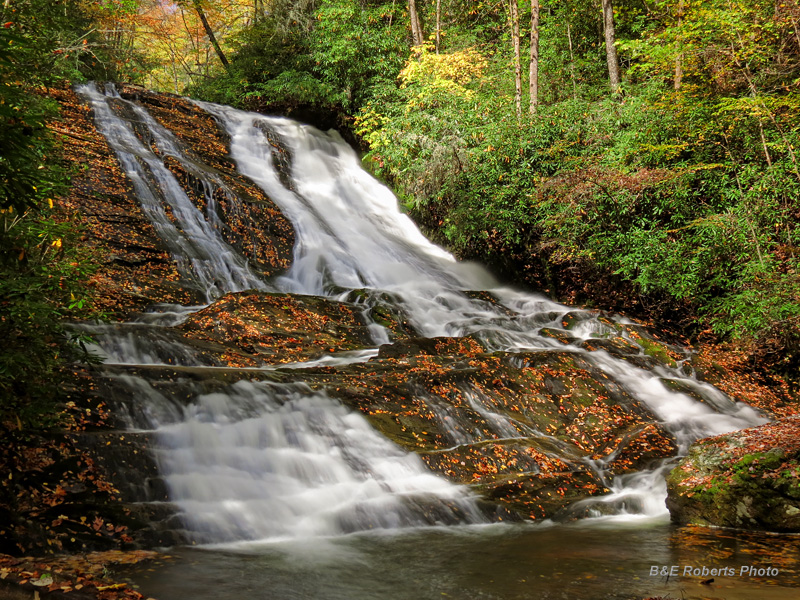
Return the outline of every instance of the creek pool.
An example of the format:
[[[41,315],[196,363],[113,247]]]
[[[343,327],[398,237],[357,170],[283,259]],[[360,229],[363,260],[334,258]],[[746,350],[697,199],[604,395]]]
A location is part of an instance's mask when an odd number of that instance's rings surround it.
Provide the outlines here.
[[[656,597],[674,598],[788,600],[800,597],[800,536],[752,534],[715,529],[675,527],[667,523],[641,520],[626,523],[615,520],[574,523],[569,525],[500,525],[462,526],[363,533],[344,536],[206,548],[176,548],[170,551],[170,559],[120,570],[114,574],[137,585],[143,594],[161,600],[248,599],[401,600],[454,599],[465,600],[570,599],[636,599]],[[651,577],[650,570],[654,566],[725,568],[734,569],[735,576],[716,576],[711,584],[702,584],[703,576]],[[744,566],[777,570],[777,577],[739,575]]]

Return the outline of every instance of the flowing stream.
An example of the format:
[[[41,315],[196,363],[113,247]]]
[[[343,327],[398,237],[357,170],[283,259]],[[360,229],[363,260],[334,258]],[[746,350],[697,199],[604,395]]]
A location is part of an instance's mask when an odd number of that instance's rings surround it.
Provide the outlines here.
[[[190,555],[204,574],[176,570],[175,578],[202,578],[226,565],[250,580],[254,568],[274,575],[256,580],[275,582],[275,597],[390,598],[385,589],[359,589],[358,575],[315,582],[311,573],[354,568],[389,570],[388,580],[404,580],[395,598],[443,597],[452,592],[464,598],[563,597],[557,593],[525,595],[537,579],[567,568],[554,562],[495,596],[487,585],[439,583],[435,574],[427,587],[397,565],[416,552],[451,569],[464,548],[478,548],[481,539],[537,561],[530,536],[565,540],[580,555],[581,538],[598,541],[613,531],[651,547],[652,562],[675,560],[664,546],[645,539],[669,538],[663,474],[670,464],[614,479],[610,495],[593,501],[615,507],[574,525],[543,527],[490,525],[471,492],[432,474],[419,459],[376,432],[362,415],[306,385],[247,381],[209,385],[198,382],[161,385],[126,368],[144,365],[181,366],[212,371],[220,367],[180,342],[165,329],[200,307],[162,307],[133,324],[81,326],[96,335],[98,352],[106,358],[110,379],[130,393],[129,427],[156,434],[158,464],[193,542],[249,550],[249,554]],[[149,218],[179,264],[183,277],[198,287],[210,303],[225,292],[258,289],[345,299],[350,290],[366,288],[393,300],[423,336],[473,336],[491,350],[510,351],[570,350],[595,365],[651,410],[676,438],[682,452],[696,439],[766,422],[757,412],[696,379],[679,366],[644,370],[601,351],[588,352],[576,344],[581,340],[619,334],[592,314],[555,303],[542,296],[501,287],[482,266],[458,263],[449,253],[430,243],[401,211],[392,193],[362,169],[358,157],[337,133],[213,104],[197,103],[219,121],[231,138],[231,152],[240,172],[258,184],[292,222],[297,233],[293,265],[285,275],[264,282],[220,236],[212,192],[225,185],[209,170],[187,158],[175,137],[138,105],[123,99],[109,85],[103,93],[92,84],[78,89],[92,106],[98,128],[118,155]],[[482,416],[495,439],[543,435],[498,413],[474,390],[463,390],[471,410]],[[158,153],[180,161],[203,182],[209,205],[205,214],[193,205]],[[459,420],[451,406],[430,404],[456,444],[475,442],[482,434]],[[266,131],[283,144],[291,154],[291,186],[282,181]],[[568,346],[540,333],[543,328],[563,330],[562,319],[569,312],[581,321],[568,332],[577,342]],[[327,356],[314,364],[334,365],[370,360],[376,349]],[[666,388],[662,377],[681,380],[705,401]],[[376,348],[389,339],[382,325],[369,325]],[[490,291],[498,303],[477,299],[468,290]],[[349,536],[344,543],[339,536],[373,530],[386,532],[378,537]],[[190,596],[224,597],[199,586]],[[475,550],[468,563],[480,563],[482,552]],[[311,547],[333,549],[335,558]],[[275,555],[278,544],[289,554]],[[142,130],[153,143],[141,142]],[[458,548],[450,558],[445,548]]]

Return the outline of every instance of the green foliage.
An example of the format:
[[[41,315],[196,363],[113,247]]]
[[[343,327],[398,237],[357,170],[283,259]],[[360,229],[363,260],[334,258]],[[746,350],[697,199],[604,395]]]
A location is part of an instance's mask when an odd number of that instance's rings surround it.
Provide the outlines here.
[[[311,34],[310,47],[315,63],[315,68],[322,80],[343,95],[342,103],[346,110],[353,110],[361,106],[370,95],[370,89],[384,82],[394,80],[406,57],[405,28],[401,18],[401,12],[394,3],[374,2],[360,2],[356,0],[322,0],[316,14],[318,22]]]
[[[84,286],[92,264],[77,242],[78,234],[69,222],[53,217],[58,196],[68,188],[68,175],[57,160],[58,148],[45,123],[56,116],[56,108],[22,83],[35,79],[27,76],[28,61],[34,60],[38,53],[31,38],[5,27],[0,30],[0,337],[4,340],[0,356],[0,422],[16,417],[20,423],[42,425],[54,414],[54,406],[59,396],[59,383],[64,380],[65,355],[79,347],[67,342],[61,321],[66,316],[84,314],[89,307]]]
[[[86,278],[93,269],[92,262],[78,242],[78,233],[72,223],[58,221],[49,213],[53,212],[47,200],[43,208],[32,208],[20,215],[11,207],[0,212],[0,318],[0,335],[4,341],[0,359],[0,420],[16,417],[24,424],[42,424],[53,418],[54,406],[61,393],[59,387],[65,380],[65,359],[81,358],[79,339],[69,344],[61,322],[65,317],[88,315],[90,304],[85,287]]]
[[[298,107],[322,109],[335,106],[348,111],[357,110],[376,89],[395,79],[405,59],[404,30],[399,19],[400,10],[391,3],[323,0],[315,4],[310,2],[288,3],[287,12],[274,11],[243,30],[233,42],[236,49],[229,73],[186,89],[190,95],[238,106],[256,106],[265,111],[275,110],[289,112]]]
[[[22,47],[24,40],[7,29],[0,27],[0,135],[0,209],[12,207],[21,213],[33,202],[51,193],[52,182],[43,176],[42,170],[48,148],[48,134],[45,127],[45,120],[52,108],[40,99],[30,94],[27,89],[17,83],[19,72],[15,61],[16,49]]]

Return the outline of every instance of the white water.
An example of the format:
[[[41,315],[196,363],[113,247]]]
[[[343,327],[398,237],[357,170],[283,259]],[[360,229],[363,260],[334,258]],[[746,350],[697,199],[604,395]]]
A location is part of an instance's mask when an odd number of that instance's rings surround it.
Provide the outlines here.
[[[113,144],[143,200],[146,212],[175,255],[189,265],[188,276],[199,282],[209,299],[225,291],[274,286],[285,292],[342,296],[342,289],[367,288],[390,293],[422,336],[475,336],[492,350],[560,349],[575,352],[607,373],[630,394],[647,405],[676,437],[683,451],[695,439],[765,422],[755,411],[669,368],[648,372],[600,351],[589,352],[540,335],[540,328],[562,329],[561,318],[573,310],[537,295],[498,287],[491,275],[479,266],[460,264],[448,253],[429,242],[399,209],[394,195],[361,168],[357,155],[334,133],[325,133],[290,121],[199,103],[222,123],[232,139],[232,153],[240,171],[261,186],[293,223],[297,233],[294,262],[287,274],[268,284],[259,280],[222,239],[213,219],[194,207],[156,156],[110,108],[109,99],[89,86],[80,89],[92,102],[100,128]],[[307,389],[241,382],[218,392],[193,391],[182,409],[149,409],[151,414],[172,416],[149,420],[170,449],[162,454],[161,463],[173,497],[180,503],[192,528],[202,542],[335,534],[359,529],[480,520],[465,491],[427,473],[418,458],[399,449],[368,427],[365,420],[322,394]],[[604,501],[617,507],[617,518],[666,518],[663,468],[618,478]],[[474,391],[464,396],[497,439],[537,435],[495,411]],[[131,338],[104,345],[116,364],[174,364]],[[458,445],[484,438],[486,434],[458,423],[450,405],[431,400],[429,405]],[[284,187],[273,165],[273,149],[259,125],[270,129],[291,150],[293,191]],[[180,148],[140,107],[133,107],[162,151],[184,161]],[[580,339],[617,334],[589,313],[569,334]],[[658,378],[663,376],[684,380],[708,400],[705,404],[666,388]],[[171,403],[141,378],[127,382],[144,403]],[[467,297],[464,290],[490,290],[500,305]],[[163,211],[165,201],[182,224],[178,229]],[[381,327],[373,324],[375,342],[389,341]],[[343,356],[346,360],[367,360],[374,352]],[[430,508],[422,499],[437,499]]]
[[[361,414],[348,410],[322,392],[314,392],[303,384],[276,384],[242,381],[216,391],[196,391],[192,402],[180,408],[142,379],[127,376],[128,383],[150,409],[146,415],[133,416],[133,425],[151,423],[160,441],[159,464],[167,477],[171,499],[182,509],[184,518],[196,541],[217,543],[244,540],[265,540],[332,535],[367,529],[390,529],[412,526],[477,522],[484,520],[465,490],[431,474],[416,455],[407,453],[375,431]]]

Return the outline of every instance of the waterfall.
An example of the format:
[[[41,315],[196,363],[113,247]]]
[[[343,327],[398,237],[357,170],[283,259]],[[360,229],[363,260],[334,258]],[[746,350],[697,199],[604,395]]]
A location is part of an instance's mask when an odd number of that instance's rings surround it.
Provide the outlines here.
[[[399,207],[392,193],[362,169],[357,154],[334,132],[325,133],[287,119],[267,117],[209,103],[196,103],[218,120],[231,139],[231,154],[240,172],[260,186],[294,224],[297,235],[293,263],[287,274],[264,282],[221,237],[213,209],[204,213],[194,206],[156,152],[137,137],[136,128],[146,130],[160,153],[190,164],[176,139],[136,104],[120,98],[111,87],[104,93],[89,85],[78,88],[94,108],[96,123],[118,155],[147,214],[182,269],[183,276],[197,283],[210,301],[225,292],[255,289],[344,298],[350,290],[367,289],[392,299],[422,337],[471,335],[491,351],[511,352],[560,350],[574,353],[603,372],[651,411],[676,438],[682,452],[696,439],[766,422],[756,411],[685,375],[678,367],[645,370],[600,350],[588,351],[580,345],[584,340],[620,335],[615,327],[627,322],[602,323],[594,313],[569,308],[537,295],[500,286],[483,267],[457,262],[452,255],[428,241]],[[157,456],[173,497],[196,541],[215,542],[339,534],[366,529],[479,522],[484,519],[468,490],[430,474],[417,456],[401,449],[370,427],[362,415],[339,404],[324,392],[301,384],[274,384],[244,380],[231,384],[178,383],[169,393],[138,375],[115,375],[115,384],[129,390],[140,409],[131,411],[131,426],[155,432],[161,444]],[[217,366],[151,325],[141,323],[98,332],[103,353],[114,365],[179,365],[210,369]],[[457,445],[485,440],[548,436],[497,412],[479,390],[461,389],[470,411],[482,417],[487,426],[481,433],[460,419],[454,408],[429,397],[427,405]],[[619,515],[666,516],[662,467],[617,478],[603,503],[614,504]],[[686,382],[705,402],[666,388],[662,376]],[[373,358],[377,351],[371,349],[316,364],[343,364]],[[224,186],[216,177],[193,162],[191,168],[208,188]],[[376,346],[390,341],[381,324],[370,323]],[[570,334],[567,346],[542,332],[556,330]],[[278,145],[290,156],[290,172],[281,167]],[[488,290],[496,303],[466,292]],[[571,315],[579,324],[567,332],[563,320]],[[179,322],[183,309],[173,308],[174,319],[156,325]]]
[[[428,241],[406,215],[402,214],[393,193],[364,171],[356,154],[335,131],[325,133],[287,119],[267,117],[207,103],[197,103],[220,120],[231,137],[231,152],[241,172],[255,180],[280,206],[298,228],[300,241],[296,247],[293,267],[280,283],[283,289],[310,294],[322,294],[332,287],[371,287],[396,293],[418,330],[429,336],[475,335],[492,350],[536,350],[559,347],[560,343],[539,334],[543,327],[562,328],[561,319],[571,310],[542,296],[497,287],[490,273],[478,266],[458,263],[453,256]],[[675,369],[667,375],[687,381],[709,399],[707,404],[666,388],[655,373],[640,369],[603,351],[589,352],[573,349],[621,383],[630,394],[648,406],[677,438],[682,453],[693,440],[767,422],[757,411],[741,403],[719,402],[720,392],[710,386],[701,386]],[[619,478],[611,499],[627,498],[647,515],[666,515],[663,467],[654,472]],[[263,133],[268,128],[285,143],[295,158],[292,173],[293,191],[284,187],[271,159],[275,149]],[[569,333],[586,338],[598,332],[610,333],[608,327],[584,312],[581,324]],[[490,290],[508,311],[464,295],[464,290]],[[498,428],[499,437],[506,436],[511,425],[502,425],[503,416],[483,415]]]

